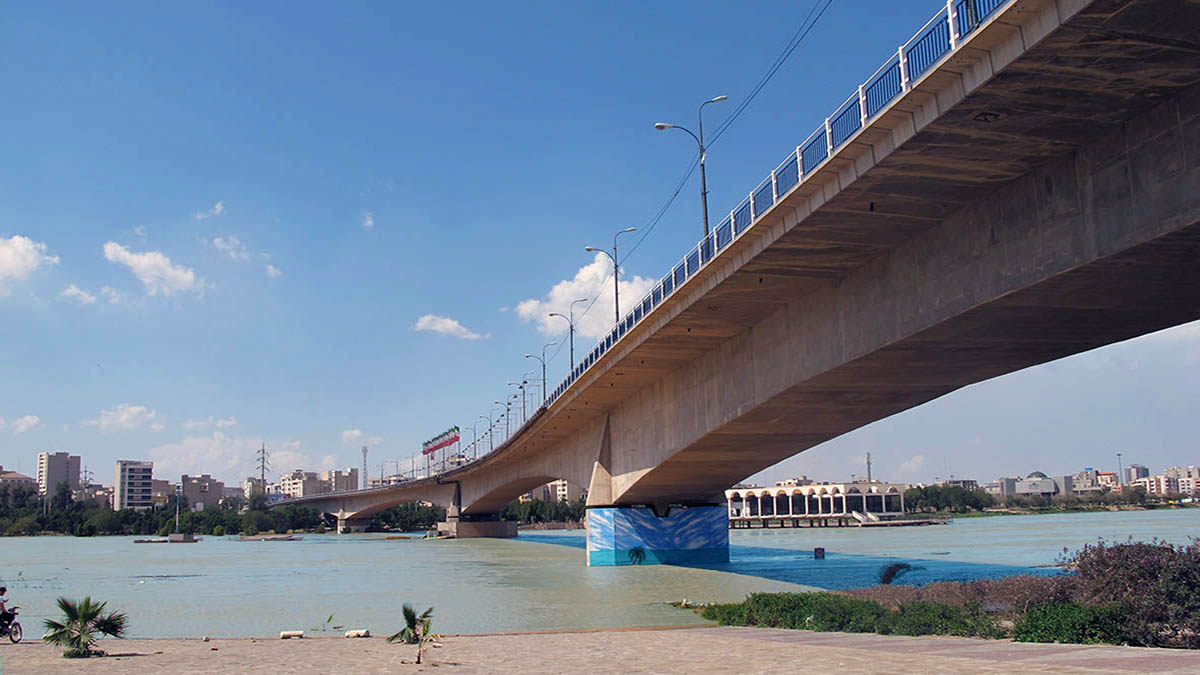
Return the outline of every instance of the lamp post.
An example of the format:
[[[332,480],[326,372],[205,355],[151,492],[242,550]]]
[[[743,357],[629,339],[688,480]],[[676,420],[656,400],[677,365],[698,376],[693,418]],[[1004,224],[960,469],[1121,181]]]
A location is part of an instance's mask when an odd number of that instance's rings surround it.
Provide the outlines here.
[[[568,321],[569,327],[569,355],[571,368],[574,369],[573,339],[573,335],[575,330],[575,326],[573,316],[573,309],[574,305],[583,302],[587,302],[588,298],[582,298],[571,302],[569,306],[569,315],[565,315],[555,312],[549,313],[548,316],[562,318]]]
[[[704,102],[699,107],[698,112],[699,132],[698,136],[687,129],[680,126],[662,122],[655,123],[654,128],[658,130],[664,130],[674,128],[684,131],[690,135],[697,141],[699,148],[699,160],[701,179],[703,224],[704,228],[704,234],[707,238],[709,231],[707,199],[706,174],[705,168],[706,162],[706,153],[703,138],[703,124],[702,117],[703,107],[711,103],[717,103],[727,100],[727,96],[721,95]]]
[[[550,342],[542,348],[542,353],[540,357],[533,354],[525,354],[524,357],[536,359],[541,363],[542,379],[542,403],[544,406],[547,398],[546,373],[546,363],[545,352],[546,348],[556,345],[558,342]]]
[[[522,423],[527,419],[526,400],[525,391],[526,381],[521,382],[509,382],[508,385],[513,386],[517,386],[521,392],[522,408]]]
[[[1117,451],[1116,455],[1118,460],[1118,474],[1117,479],[1118,485],[1124,486],[1124,481],[1122,463],[1121,461],[1122,453]]]
[[[487,416],[480,415],[478,419],[486,419],[489,423],[488,429],[489,445],[489,452],[494,448],[493,441],[491,433],[491,429],[493,425],[490,414]]]
[[[619,323],[620,319],[619,304],[619,260],[617,248],[617,240],[620,234],[635,232],[637,227],[628,227],[616,233],[613,238],[613,246],[611,255],[608,251],[589,246],[585,246],[585,251],[592,252],[600,252],[609,257],[613,264],[614,290],[614,311],[615,323]]]
[[[500,405],[505,407],[505,414],[504,414],[506,426],[506,440],[511,434],[511,426],[510,422],[511,412],[511,402],[507,401],[495,401],[495,404]]]

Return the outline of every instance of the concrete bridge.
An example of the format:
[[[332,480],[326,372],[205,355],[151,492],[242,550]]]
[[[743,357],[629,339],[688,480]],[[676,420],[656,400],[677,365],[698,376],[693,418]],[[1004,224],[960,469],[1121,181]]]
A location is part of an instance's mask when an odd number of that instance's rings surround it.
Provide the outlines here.
[[[493,452],[463,467],[396,487],[299,499],[355,527],[384,507],[422,499],[446,506],[458,535],[511,533],[500,524],[487,524],[506,502],[538,485],[560,477],[588,487],[590,564],[728,559],[725,488],[779,461],[849,431],[991,377],[1200,318],[1200,2],[1179,0],[956,0],[902,48],[665,277],[553,393],[551,402]]]

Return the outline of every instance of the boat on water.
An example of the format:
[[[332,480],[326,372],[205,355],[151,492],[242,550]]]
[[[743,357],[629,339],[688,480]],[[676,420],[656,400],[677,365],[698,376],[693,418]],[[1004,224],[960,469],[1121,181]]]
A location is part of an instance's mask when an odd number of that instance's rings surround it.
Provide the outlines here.
[[[259,535],[240,535],[240,541],[298,541],[303,539],[303,537],[289,534],[263,534]]]
[[[166,538],[142,539],[137,539],[133,542],[139,544],[156,543],[194,543],[200,541],[191,534],[171,534]]]

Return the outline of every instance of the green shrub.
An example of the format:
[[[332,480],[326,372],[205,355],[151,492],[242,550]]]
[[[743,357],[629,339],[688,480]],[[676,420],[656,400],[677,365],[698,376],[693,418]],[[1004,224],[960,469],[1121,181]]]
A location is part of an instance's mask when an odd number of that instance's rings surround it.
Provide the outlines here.
[[[745,603],[733,603],[729,604],[713,604],[704,608],[701,615],[706,619],[717,622],[720,625],[731,625],[740,626],[749,625],[747,619]]]
[[[225,529],[223,525],[215,525],[212,530],[212,535],[216,537],[221,537],[225,536]]]
[[[1090,644],[1094,643],[1137,644],[1137,640],[1128,635],[1124,626],[1131,616],[1129,610],[1119,605],[1110,605],[1102,607],[1088,607],[1072,602],[1061,602],[1034,607],[1014,625],[1014,638],[1018,641],[1026,642]]]
[[[974,604],[962,607],[933,602],[921,601],[903,605],[878,626],[878,632],[912,636],[931,635],[951,635],[977,637],[1001,637],[1005,635],[1005,630],[1001,629],[996,619],[983,614],[978,605]]]

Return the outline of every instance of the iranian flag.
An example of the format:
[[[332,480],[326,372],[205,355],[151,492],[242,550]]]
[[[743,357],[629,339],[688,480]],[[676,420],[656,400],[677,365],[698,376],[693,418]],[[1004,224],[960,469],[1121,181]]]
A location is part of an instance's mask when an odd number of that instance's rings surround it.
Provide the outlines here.
[[[423,454],[428,455],[433,453],[440,449],[451,446],[460,440],[460,432],[459,427],[455,426],[423,444]]]

